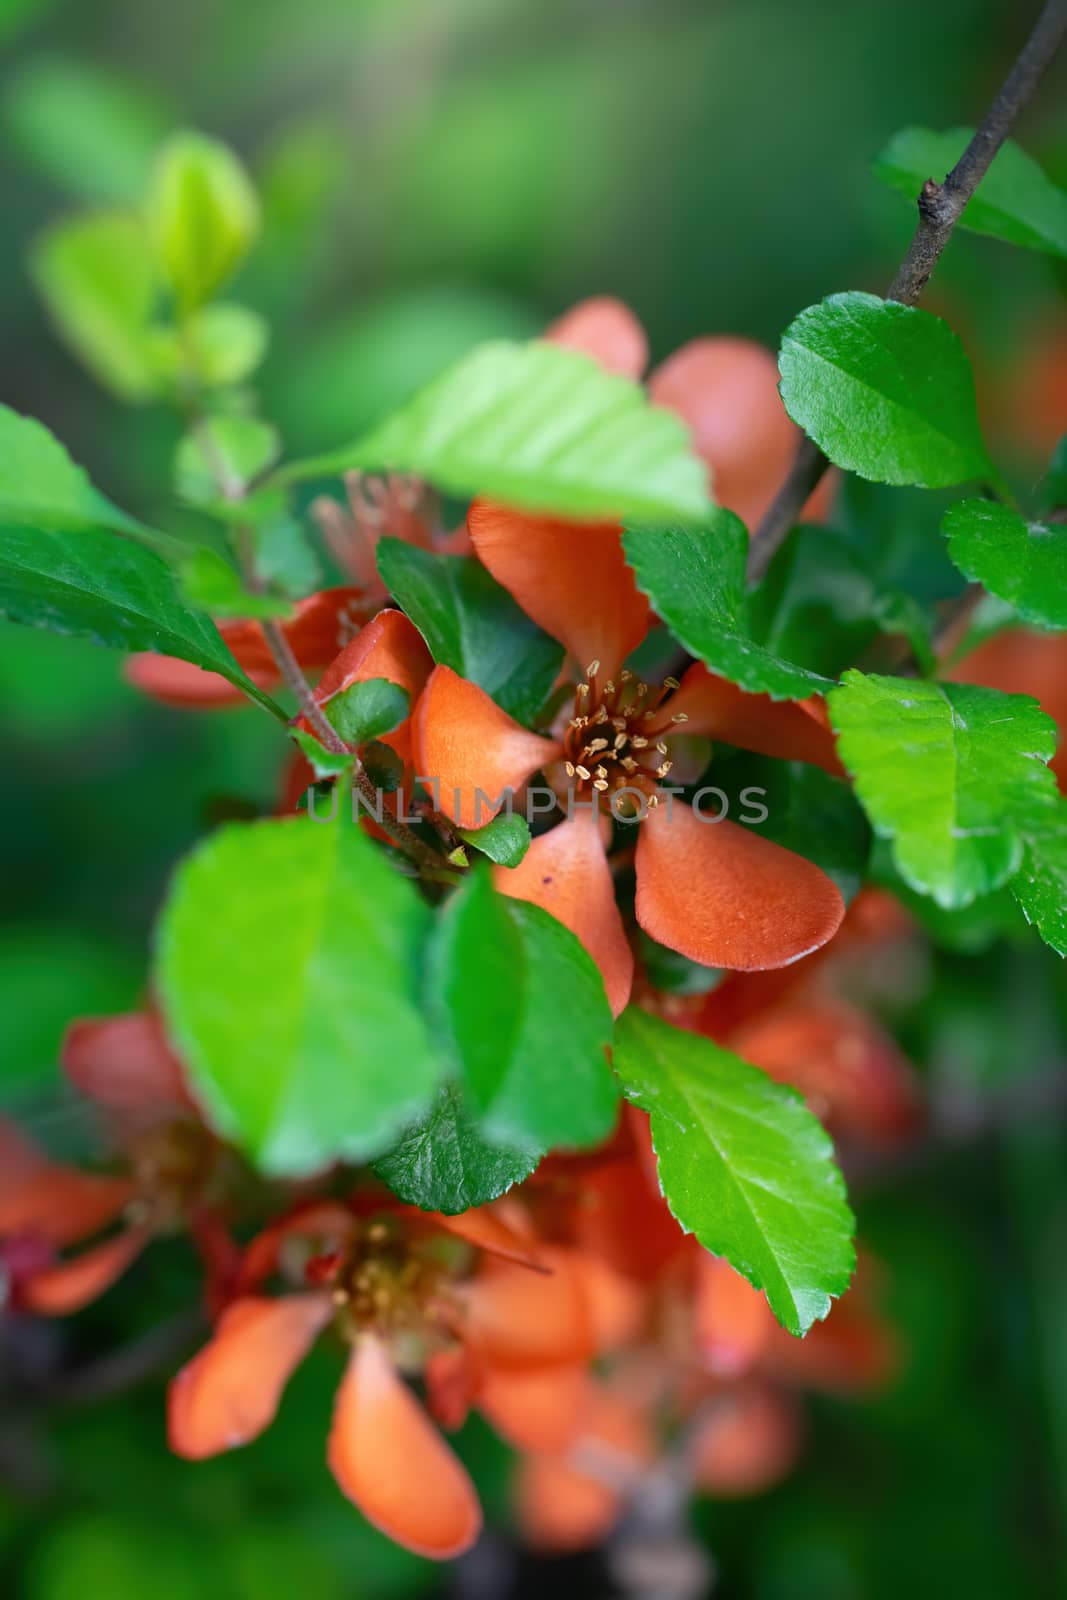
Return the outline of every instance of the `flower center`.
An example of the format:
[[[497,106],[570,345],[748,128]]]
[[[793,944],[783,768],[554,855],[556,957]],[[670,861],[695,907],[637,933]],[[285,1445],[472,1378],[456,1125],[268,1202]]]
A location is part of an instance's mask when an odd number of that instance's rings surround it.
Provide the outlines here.
[[[389,1219],[380,1219],[363,1226],[352,1250],[332,1264],[328,1275],[333,1282],[333,1300],[353,1332],[372,1330],[384,1336],[424,1332],[427,1322],[433,1322],[445,1275],[441,1264],[420,1252]]]
[[[589,800],[593,794],[606,795],[619,815],[634,815],[659,803],[658,785],[673,769],[664,732],[671,725],[687,721],[685,712],[669,716],[663,704],[679,686],[677,678],[668,677],[658,689],[649,686],[624,667],[616,677],[601,682],[599,661],[591,662],[576,689],[573,713],[563,733],[563,770],[577,796]]]

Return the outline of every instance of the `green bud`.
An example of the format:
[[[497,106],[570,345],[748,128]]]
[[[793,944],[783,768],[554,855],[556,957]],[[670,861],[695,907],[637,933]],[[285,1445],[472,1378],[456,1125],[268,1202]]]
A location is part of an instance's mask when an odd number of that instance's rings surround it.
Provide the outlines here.
[[[235,271],[254,241],[259,229],[259,203],[245,168],[226,146],[195,133],[179,133],[165,144],[157,159],[148,197],[148,224],[159,264],[181,310],[186,313],[204,302]]]

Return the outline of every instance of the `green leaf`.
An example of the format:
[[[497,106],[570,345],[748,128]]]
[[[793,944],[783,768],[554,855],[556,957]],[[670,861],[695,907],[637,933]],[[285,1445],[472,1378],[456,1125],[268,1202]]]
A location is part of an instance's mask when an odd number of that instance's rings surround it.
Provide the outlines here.
[[[464,841],[479,850],[496,864],[511,868],[518,866],[526,854],[531,842],[529,825],[520,814],[503,812],[482,828],[472,830],[456,829]]]
[[[314,735],[292,725],[289,730],[291,736],[312,768],[317,779],[334,777],[353,768],[356,758],[355,753],[343,752],[334,752],[327,749]]]
[[[206,547],[198,547],[178,563],[177,570],[182,594],[189,605],[217,617],[256,618],[260,619],[286,616],[293,610],[289,601],[268,595],[251,593],[244,588],[238,574],[219,553]]]
[[[1048,803],[1034,806],[1024,819],[1020,827],[1023,843],[1022,861],[1018,874],[1011,880],[1010,887],[1028,922],[1035,926],[1042,939],[1062,956],[1067,956],[1067,800],[1049,797]]]
[[[980,499],[960,501],[947,511],[943,524],[953,561],[968,578],[983,585],[990,593],[1013,607],[1022,619],[1039,627],[1067,629],[1067,526],[1029,522],[1004,504]]]
[[[254,685],[241,670],[211,619],[183,604],[175,573],[152,550],[99,529],[65,530],[0,526],[0,615],[12,622],[90,638],[98,644],[129,651],[150,650],[181,658],[223,676],[284,720],[284,715],[267,694]]]
[[[444,909],[432,947],[428,973],[433,1003],[452,1042],[471,1108],[482,1116],[487,1136],[509,1143],[542,1147],[588,1145],[608,1136],[614,1121],[618,1094],[605,1056],[613,1025],[599,972],[575,936],[541,909],[496,893],[487,870],[472,872]]]
[[[156,291],[156,274],[144,227],[136,216],[122,212],[102,212],[79,216],[56,224],[36,240],[29,259],[33,281],[60,336],[99,382],[129,402],[145,401],[156,392],[158,383],[151,347],[149,327]]]
[[[744,807],[739,819],[758,833],[814,862],[835,882],[847,904],[861,888],[871,853],[872,833],[863,811],[848,785],[812,764],[740,753],[727,764],[717,762],[710,780],[729,785],[730,794],[737,793]],[[767,814],[762,821],[750,821],[758,806]]]
[[[301,598],[313,592],[322,583],[322,567],[303,526],[284,511],[253,521],[252,529],[255,546],[257,570],[263,580],[291,598]]]
[[[618,1022],[614,1059],[628,1099],[649,1112],[662,1189],[674,1216],[705,1248],[726,1259],[756,1287],[764,1290],[775,1316],[792,1334],[801,1335],[830,1310],[831,1297],[845,1292],[856,1261],[851,1241],[854,1224],[828,1135],[797,1094],[704,1037],[681,1031],[631,1006]]]
[[[383,678],[376,678],[356,682],[327,701],[324,708],[329,721],[339,736],[347,745],[359,746],[393,730],[410,714],[410,696],[404,688]]]
[[[207,387],[222,387],[244,383],[259,367],[266,353],[270,336],[269,324],[258,313],[242,305],[218,302],[202,308],[187,320],[185,334],[188,356],[201,383]]]
[[[399,540],[384,538],[378,544],[378,567],[384,583],[421,633],[436,662],[445,664],[483,689],[512,717],[529,724],[543,705],[562,666],[563,648],[535,625],[477,559],[433,554]]]
[[[406,1203],[452,1216],[501,1196],[533,1171],[544,1153],[540,1150],[505,1147],[488,1141],[464,1104],[461,1092],[455,1084],[446,1084],[432,1109],[408,1130],[395,1148],[375,1163],[375,1173]]]
[[[26,524],[49,530],[104,527],[141,538],[146,535],[163,545],[176,543],[155,535],[121,511],[94,488],[84,470],[74,464],[65,449],[41,422],[0,405],[0,520]]]
[[[961,342],[947,323],[927,312],[857,291],[834,295],[802,312],[784,333],[780,353],[781,393],[787,412],[836,465],[878,482],[936,488],[995,475],[979,428],[973,374]]]
[[[346,818],[328,825],[297,819],[224,827],[181,864],[159,930],[159,976],[169,1027],[213,1125],[272,1174],[309,1174],[338,1159],[359,1160],[382,1153],[411,1119],[427,1108],[440,1080],[441,1064],[417,1005],[418,968],[430,914],[413,885],[393,870],[375,845]]]
[[[227,146],[195,133],[186,132],[173,135],[162,148],[155,166],[147,203],[147,218],[159,265],[184,313],[197,309],[237,268],[259,232],[259,202],[243,166]]]
[[[347,448],[288,470],[295,477],[327,475],[352,469],[410,471],[458,497],[484,495],[509,505],[576,518],[615,516],[699,519],[707,514],[706,469],[691,450],[687,429],[677,416],[649,405],[639,385],[603,370],[584,354],[537,341],[525,344],[497,341],[479,346],[424,389],[370,435]]]
[[[828,698],[831,721],[838,736],[838,752],[855,779],[856,792],[878,834],[892,840],[894,861],[906,883],[948,909],[961,907],[1000,886],[1019,869],[1023,850],[1018,821],[1055,789],[1047,764],[1055,749],[1055,725],[1030,698],[972,686],[870,676],[852,670]]]
[[[626,558],[636,574],[638,585],[683,646],[717,673],[751,692],[767,693],[774,699],[801,699],[826,690],[830,681],[781,657],[751,637],[745,579],[748,540],[743,524],[733,513],[719,507],[705,526],[697,528],[627,526],[623,541]]]
[[[210,506],[220,497],[220,479],[236,497],[241,495],[251,482],[277,458],[281,441],[272,425],[255,418],[241,415],[218,415],[206,418],[181,438],[175,457],[174,470],[175,487],[179,495],[193,504]]]
[[[1048,178],[1040,165],[1012,140],[1004,142],[956,226],[1028,248],[1067,257],[1067,194]],[[960,159],[975,130],[957,127],[942,133],[913,126],[896,134],[874,164],[875,174],[914,203],[926,178],[942,181]]]

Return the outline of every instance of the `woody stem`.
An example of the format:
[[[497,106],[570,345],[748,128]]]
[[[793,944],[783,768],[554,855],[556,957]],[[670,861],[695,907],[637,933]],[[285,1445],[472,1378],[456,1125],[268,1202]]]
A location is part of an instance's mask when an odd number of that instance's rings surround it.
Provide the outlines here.
[[[888,290],[888,298],[910,306],[917,303],[966,206],[1067,34],[1067,0],[1047,0],[1029,37],[962,156],[942,183],[928,177],[917,199],[919,218],[910,246]],[[802,440],[785,480],[750,542],[749,574],[754,580],[762,577],[830,462],[810,437]]]

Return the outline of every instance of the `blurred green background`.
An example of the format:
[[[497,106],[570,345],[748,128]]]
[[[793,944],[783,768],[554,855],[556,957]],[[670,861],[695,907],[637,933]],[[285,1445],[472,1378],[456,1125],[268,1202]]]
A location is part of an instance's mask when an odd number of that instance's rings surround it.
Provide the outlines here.
[[[181,0],[0,0],[0,159],[5,247],[0,256],[0,400],[45,419],[120,505],[175,523],[167,486],[178,424],[160,408],[126,410],[94,386],[53,337],[26,274],[26,250],[40,228],[72,206],[136,199],[161,135],[188,125],[231,141],[254,171],[265,202],[265,234],[236,291],[271,320],[273,346],[258,387],[291,452],[318,450],[352,436],[467,347],[490,334],[527,334],[590,292],[620,294],[645,320],[656,359],[699,332],[743,332],[772,344],[797,310],[837,288],[882,288],[911,230],[908,208],[869,177],[869,162],[899,126],[951,126],[978,116],[1037,8],[998,0],[382,0]],[[749,1505],[701,1506],[697,1521],[720,1570],[719,1595],[775,1600],[1067,1594],[1067,1136],[1040,1084],[1064,1072],[1063,966],[1034,942],[953,928],[948,942],[980,953],[931,952],[892,1019],[936,1094],[967,1112],[917,1155],[856,1179],[862,1233],[888,1268],[888,1303],[910,1354],[897,1387],[873,1402],[819,1401],[804,1464],[784,1487]],[[522,1566],[442,1575],[371,1535],[335,1492],[321,1459],[332,1372],[312,1365],[295,1383],[277,1428],[241,1456],[192,1468],[165,1454],[159,1375],[106,1404],[108,1368],[87,1393],[63,1376],[167,1325],[193,1294],[192,1262],[175,1245],[77,1324],[3,1346],[8,1383],[0,1437],[0,1584],[20,1600],[408,1596],[612,1592],[596,1563]],[[0,1044],[3,1099],[56,1148],[76,1138],[56,1086],[55,1047],[67,1018],[133,1004],[143,985],[152,920],[169,868],[221,808],[268,806],[278,779],[279,742],[268,718],[253,710],[198,717],[151,706],[122,682],[117,658],[81,642],[0,628],[0,882]],[[931,296],[969,343],[993,429],[1009,427],[996,396],[1023,348],[1064,326],[1064,277],[1045,259],[970,236],[952,242]],[[1021,133],[1052,174],[1067,182],[1067,68],[1061,62]],[[497,1528],[506,1532],[506,1457],[485,1432],[464,1438]],[[885,525],[914,516],[913,502],[887,496]]]

